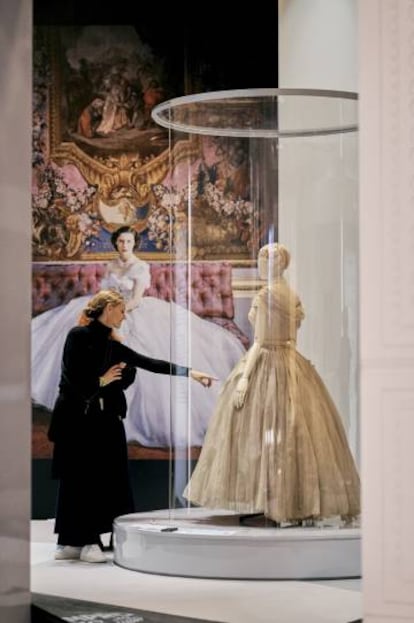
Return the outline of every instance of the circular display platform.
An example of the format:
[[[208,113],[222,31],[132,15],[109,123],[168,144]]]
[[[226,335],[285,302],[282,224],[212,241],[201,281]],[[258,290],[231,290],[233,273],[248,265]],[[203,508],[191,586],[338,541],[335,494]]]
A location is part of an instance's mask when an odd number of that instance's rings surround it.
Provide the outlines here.
[[[126,515],[117,518],[114,523],[114,561],[118,565],[131,570],[149,573],[179,576],[230,579],[267,579],[271,580],[356,578],[361,576],[361,536],[359,527],[341,527],[339,522],[323,523],[310,527],[275,527],[270,521],[261,525],[252,518],[240,524],[240,514],[224,511],[212,511],[192,508],[190,509],[164,510]]]

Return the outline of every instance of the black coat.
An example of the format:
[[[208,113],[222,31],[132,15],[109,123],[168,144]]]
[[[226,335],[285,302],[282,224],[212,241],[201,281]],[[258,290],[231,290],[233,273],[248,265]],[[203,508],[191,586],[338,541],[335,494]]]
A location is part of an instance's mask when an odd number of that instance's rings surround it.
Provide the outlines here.
[[[75,535],[107,532],[111,530],[113,520],[116,516],[133,512],[133,505],[128,472],[127,447],[123,423],[127,408],[124,390],[134,381],[137,367],[158,373],[188,376],[188,368],[143,356],[111,338],[111,330],[98,321],[93,321],[89,326],[73,328],[68,334],[64,347],[59,395],[53,411],[49,432],[49,439],[54,442],[52,476],[60,479],[55,532]],[[121,362],[126,363],[121,380],[112,382],[101,389],[99,379],[111,366]],[[75,537],[68,544],[76,545]]]

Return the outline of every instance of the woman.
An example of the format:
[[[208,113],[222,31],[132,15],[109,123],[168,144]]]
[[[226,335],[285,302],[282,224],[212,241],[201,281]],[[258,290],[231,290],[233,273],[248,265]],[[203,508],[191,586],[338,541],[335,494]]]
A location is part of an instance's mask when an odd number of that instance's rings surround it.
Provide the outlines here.
[[[184,494],[193,503],[211,508],[223,508],[250,514],[258,513],[278,523],[325,518],[340,514],[346,521],[360,513],[360,485],[357,471],[339,414],[322,380],[311,363],[296,350],[296,334],[304,315],[300,300],[282,276],[290,261],[290,256],[283,244],[268,244],[260,250],[258,264],[260,278],[269,281],[254,299],[249,317],[254,329],[254,344],[234,369],[225,384],[209,426],[199,460]]]
[[[55,559],[79,559],[85,562],[105,562],[106,558],[99,546],[100,534],[111,531],[114,517],[134,511],[128,473],[127,449],[123,420],[127,409],[124,391],[134,380],[136,367],[164,375],[189,376],[205,386],[211,386],[212,378],[208,375],[164,361],[146,357],[123,345],[112,331],[119,328],[125,317],[125,303],[121,294],[110,291],[101,291],[90,300],[83,313],[82,326],[73,327],[67,335],[63,353],[58,397],[52,415],[48,438],[54,443],[53,476],[59,480],[59,488],[55,532],[59,535]]]
[[[168,360],[171,356],[180,363],[207,371],[219,380],[207,395],[199,385],[191,389],[191,394],[178,390],[168,377],[155,377],[145,370],[138,370],[136,381],[127,392],[128,412],[125,423],[127,439],[151,447],[202,445],[206,429],[220,391],[221,381],[224,381],[245,351],[239,340],[227,330],[203,319],[179,305],[152,297],[143,295],[150,284],[150,266],[134,254],[138,235],[131,227],[123,226],[112,234],[112,242],[119,256],[109,264],[101,287],[121,292],[126,300],[127,317],[123,325],[123,342],[131,348],[151,357]],[[58,370],[65,334],[75,323],[88,297],[72,299],[68,304],[46,312],[32,320],[32,396],[35,402],[52,409],[56,397],[59,379]]]

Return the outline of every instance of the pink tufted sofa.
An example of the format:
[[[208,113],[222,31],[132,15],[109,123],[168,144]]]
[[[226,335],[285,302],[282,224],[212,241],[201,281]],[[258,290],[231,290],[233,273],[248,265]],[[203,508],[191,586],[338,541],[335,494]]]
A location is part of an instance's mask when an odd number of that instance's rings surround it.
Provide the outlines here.
[[[194,313],[227,329],[237,336],[245,347],[249,347],[249,340],[234,322],[234,306],[232,288],[232,265],[226,262],[205,263],[196,262],[190,265],[183,263],[172,264],[166,263],[150,263],[151,284],[144,295],[153,296],[168,301],[173,301],[191,309]],[[72,264],[34,263],[32,267],[32,310],[33,316],[68,302],[75,297],[96,293],[100,288],[101,280],[105,271],[105,263]]]

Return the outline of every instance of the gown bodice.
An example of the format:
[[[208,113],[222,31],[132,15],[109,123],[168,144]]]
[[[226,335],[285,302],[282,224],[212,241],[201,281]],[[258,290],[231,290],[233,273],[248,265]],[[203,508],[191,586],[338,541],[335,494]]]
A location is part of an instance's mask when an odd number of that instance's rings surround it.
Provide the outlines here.
[[[253,300],[251,313],[249,316],[252,323],[254,323],[255,335],[255,340],[261,344],[271,347],[291,341],[295,343],[297,331],[304,316],[304,312],[300,300],[293,290],[292,291],[285,280],[281,278],[266,286],[261,289]]]
[[[135,262],[126,267],[118,259],[109,263],[106,274],[102,281],[101,285],[102,289],[110,289],[119,292],[127,301],[132,297],[135,283],[138,280],[140,286],[145,289],[150,286],[150,271],[149,264],[137,258]]]

